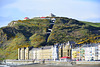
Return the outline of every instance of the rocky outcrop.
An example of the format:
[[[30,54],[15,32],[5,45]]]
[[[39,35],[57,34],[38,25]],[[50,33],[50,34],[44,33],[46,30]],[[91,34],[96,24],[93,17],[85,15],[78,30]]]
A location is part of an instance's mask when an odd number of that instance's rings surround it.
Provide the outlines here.
[[[16,21],[12,21],[12,22],[8,24],[8,26],[12,26],[16,24],[17,23],[19,22]]]
[[[0,46],[2,46],[2,45],[6,40],[7,42],[7,36],[1,28],[0,30]]]
[[[1,28],[0,31],[0,45],[1,45],[11,38],[13,38],[19,31],[14,28],[16,27],[3,27],[5,28]]]

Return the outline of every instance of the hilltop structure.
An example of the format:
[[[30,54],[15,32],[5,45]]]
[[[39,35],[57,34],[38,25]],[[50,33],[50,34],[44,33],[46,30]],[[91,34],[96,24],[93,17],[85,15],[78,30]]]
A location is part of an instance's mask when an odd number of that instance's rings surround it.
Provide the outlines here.
[[[50,17],[55,17],[57,16],[51,13],[49,16]]]
[[[26,20],[30,18],[26,17],[23,19]]]
[[[54,19],[51,17],[55,17],[57,16],[51,13],[49,16],[43,17],[43,16],[39,18],[42,19]]]

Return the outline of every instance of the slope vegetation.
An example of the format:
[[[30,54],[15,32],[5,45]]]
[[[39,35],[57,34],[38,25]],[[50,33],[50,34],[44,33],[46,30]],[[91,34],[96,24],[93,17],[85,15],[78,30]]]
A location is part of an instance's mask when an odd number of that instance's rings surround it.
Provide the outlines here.
[[[8,24],[8,26],[0,28],[0,60],[7,59],[17,59],[17,48],[21,47],[25,47],[29,46],[38,47],[48,45],[53,45],[55,43],[60,43],[69,41],[73,41],[79,44],[86,43],[95,43],[100,42],[100,23],[95,23],[80,21],[74,19],[70,19],[65,17],[55,17],[56,19],[52,28],[52,31],[48,37],[47,32],[50,27],[51,29],[51,24],[50,26],[51,20],[49,19],[41,19],[37,18],[39,19],[33,18],[35,19],[24,20],[12,21],[12,22]]]

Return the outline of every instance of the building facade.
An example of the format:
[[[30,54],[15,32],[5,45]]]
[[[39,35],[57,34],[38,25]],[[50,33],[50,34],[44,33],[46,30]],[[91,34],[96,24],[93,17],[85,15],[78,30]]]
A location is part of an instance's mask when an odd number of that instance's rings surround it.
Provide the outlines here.
[[[18,48],[18,59],[24,60],[33,59],[54,59],[52,60],[60,59],[62,57],[71,57],[71,43],[69,42],[67,43],[56,44],[52,46],[47,46],[39,48],[28,47],[24,48]]]
[[[100,60],[100,44],[84,44],[83,46],[72,49],[72,59],[77,61],[81,60],[82,61],[89,61],[96,60]]]
[[[72,60],[79,60],[79,56],[80,52],[79,50],[81,49],[77,48],[74,48],[76,49],[72,49]]]
[[[97,52],[98,60],[100,60],[100,45],[98,45],[97,49],[98,51]]]

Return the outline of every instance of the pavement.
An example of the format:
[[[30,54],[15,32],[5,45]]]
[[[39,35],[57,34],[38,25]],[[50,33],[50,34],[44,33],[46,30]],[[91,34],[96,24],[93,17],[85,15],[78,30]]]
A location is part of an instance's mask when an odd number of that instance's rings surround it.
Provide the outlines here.
[[[81,64],[69,66],[58,65],[54,65],[44,64],[31,64],[29,65],[16,66],[13,67],[100,67],[100,64]]]

